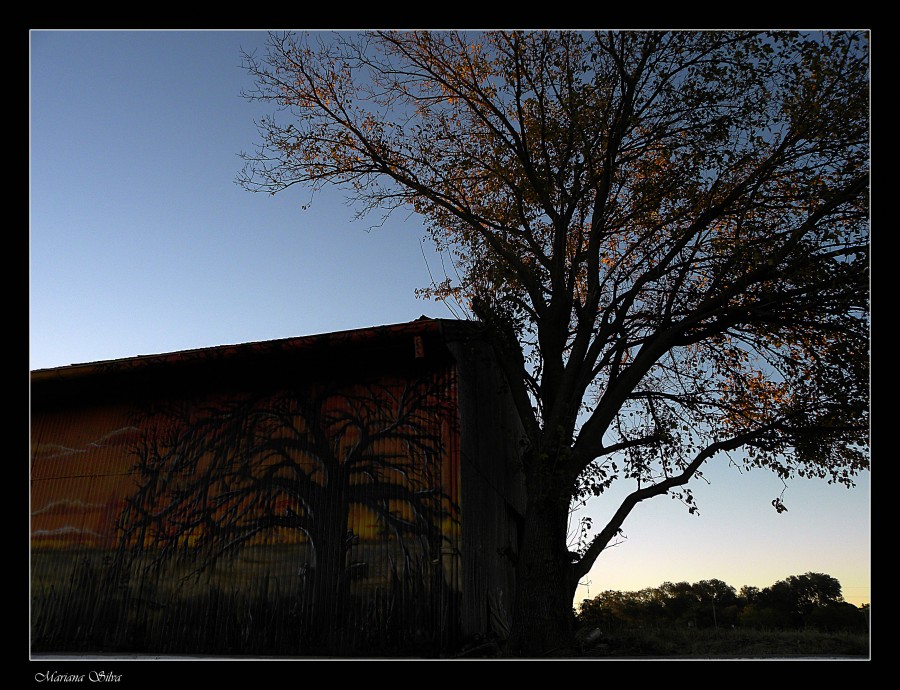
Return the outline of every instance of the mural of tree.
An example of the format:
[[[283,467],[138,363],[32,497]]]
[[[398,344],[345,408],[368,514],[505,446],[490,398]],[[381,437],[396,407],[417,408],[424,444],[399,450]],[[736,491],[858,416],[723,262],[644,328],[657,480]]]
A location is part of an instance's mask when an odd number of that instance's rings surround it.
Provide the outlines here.
[[[305,627],[316,636],[343,613],[353,569],[364,564],[350,562],[351,548],[363,537],[396,542],[410,571],[416,557],[440,564],[441,549],[458,516],[448,477],[448,437],[455,419],[446,382],[425,378],[416,381],[361,384],[340,388],[304,386],[272,394],[220,401],[202,407],[186,404],[145,411],[140,426],[146,431],[133,449],[138,488],[128,500],[119,521],[126,553],[149,555],[158,564],[182,556],[190,559],[193,574],[202,572],[247,545],[262,543],[275,535],[307,544],[312,552],[305,566],[302,598]],[[369,534],[359,535],[361,521],[351,515],[368,517]]]

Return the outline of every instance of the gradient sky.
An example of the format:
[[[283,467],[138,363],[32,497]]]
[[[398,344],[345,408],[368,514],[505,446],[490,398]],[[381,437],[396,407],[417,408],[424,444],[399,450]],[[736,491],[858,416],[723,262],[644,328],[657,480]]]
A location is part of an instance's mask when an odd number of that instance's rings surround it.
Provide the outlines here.
[[[309,193],[296,187],[275,197],[243,191],[234,181],[241,167],[240,151],[251,151],[259,139],[254,120],[267,111],[239,95],[254,85],[241,66],[241,51],[262,48],[266,34],[253,31],[77,31],[33,31],[30,42],[30,369],[303,335],[409,321],[421,315],[454,318],[445,305],[417,300],[413,292],[444,272],[424,238],[422,222],[414,216],[397,213],[383,225],[379,216],[356,220],[340,189],[317,194],[308,210]],[[723,456],[705,469],[706,482],[691,483],[701,514],[692,515],[678,502],[662,496],[638,507],[623,527],[627,539],[601,556],[575,600],[609,589],[634,590],[670,582],[719,578],[738,589],[743,585],[767,586],[790,575],[821,571],[840,579],[846,599],[857,604],[870,601],[870,497],[868,473],[852,490],[802,478],[783,483],[762,469],[743,474]],[[580,512],[599,526],[628,487],[623,487]],[[770,502],[779,495],[789,510],[779,515]]]

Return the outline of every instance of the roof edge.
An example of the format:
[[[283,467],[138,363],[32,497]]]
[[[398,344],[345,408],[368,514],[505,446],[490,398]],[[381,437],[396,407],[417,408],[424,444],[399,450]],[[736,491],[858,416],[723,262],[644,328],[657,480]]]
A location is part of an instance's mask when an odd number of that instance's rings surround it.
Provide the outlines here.
[[[423,316],[414,321],[318,334],[236,344],[205,347],[150,355],[144,355],[85,363],[79,363],[31,371],[31,383],[58,380],[69,380],[99,375],[151,369],[157,367],[222,361],[271,356],[286,353],[348,347],[416,335],[434,334],[443,338],[448,336],[448,331],[458,334],[461,329],[471,332],[480,328],[480,323],[473,321],[439,319]]]

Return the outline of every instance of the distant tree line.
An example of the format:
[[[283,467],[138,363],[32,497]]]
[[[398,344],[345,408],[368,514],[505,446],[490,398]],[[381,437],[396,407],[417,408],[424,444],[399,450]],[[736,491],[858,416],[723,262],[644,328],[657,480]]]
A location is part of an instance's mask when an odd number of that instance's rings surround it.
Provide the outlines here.
[[[787,629],[810,628],[826,631],[864,631],[868,629],[868,603],[859,608],[843,600],[841,582],[827,574],[809,572],[781,580],[766,588],[744,586],[739,590],[718,579],[703,580],[692,584],[687,582],[665,582],[659,586],[631,592],[607,591],[583,601],[576,615],[580,625],[612,630],[634,627],[666,627]]]

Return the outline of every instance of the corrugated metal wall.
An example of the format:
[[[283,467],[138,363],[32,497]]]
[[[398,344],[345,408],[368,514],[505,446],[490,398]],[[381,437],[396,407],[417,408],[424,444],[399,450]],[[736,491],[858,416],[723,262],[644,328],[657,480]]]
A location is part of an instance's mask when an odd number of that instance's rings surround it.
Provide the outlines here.
[[[461,547],[465,555],[462,564],[463,591],[462,626],[466,630],[503,640],[508,635],[515,592],[515,570],[521,521],[524,514],[525,495],[519,459],[524,431],[514,409],[509,391],[489,347],[480,339],[470,339],[449,345],[459,366],[460,461],[463,471],[461,475],[461,498],[462,512]]]
[[[459,436],[455,369],[446,363],[422,375],[392,375],[339,387],[311,384],[250,395],[242,391],[211,397],[41,411],[32,418],[31,497],[32,571],[32,649],[36,652],[127,652],[232,655],[436,655],[459,645],[461,593]]]

